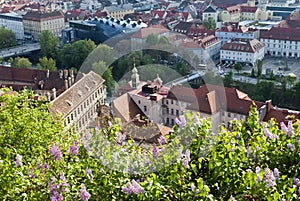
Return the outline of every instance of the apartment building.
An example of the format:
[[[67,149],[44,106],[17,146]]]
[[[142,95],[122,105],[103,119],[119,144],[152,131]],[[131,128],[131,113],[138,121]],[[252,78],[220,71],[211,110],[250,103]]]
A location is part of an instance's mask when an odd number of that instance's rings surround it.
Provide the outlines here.
[[[259,30],[257,30],[249,29],[248,27],[240,25],[239,24],[238,22],[234,23],[227,23],[221,28],[215,31],[215,35],[222,41],[222,45],[224,44],[228,41],[234,38],[251,39],[258,39],[259,37]]]
[[[24,35],[23,18],[19,14],[11,12],[12,13],[0,13],[0,27],[3,27],[7,29],[13,31],[11,32],[15,33],[17,41],[18,40],[20,40],[24,39]]]
[[[258,60],[262,60],[264,57],[265,46],[263,43],[256,39],[232,39],[226,43],[221,47],[220,54],[220,62],[225,63],[223,62],[230,63],[238,63],[236,62],[244,63],[248,63],[252,65],[252,66],[256,65],[256,64]]]
[[[115,5],[104,7],[103,11],[107,13],[107,15],[116,19],[118,19],[123,18],[126,14],[130,14],[134,13],[134,9],[132,5],[133,4],[122,4],[120,5]]]
[[[38,40],[39,34],[44,30],[48,30],[52,33],[58,38],[61,34],[62,28],[63,28],[65,24],[64,19],[64,14],[60,11],[49,12],[31,11],[32,12],[28,12],[23,16],[24,30],[24,34],[28,34],[33,36],[34,40]]]
[[[105,104],[106,94],[106,88],[104,85],[104,81],[101,76],[92,71],[88,72],[90,73],[79,75],[81,78],[55,99],[50,102],[50,106],[49,110],[53,118],[55,118],[60,115],[66,130],[71,129],[69,128],[74,127],[77,132],[82,132],[96,119],[97,115],[97,110],[99,106]]]

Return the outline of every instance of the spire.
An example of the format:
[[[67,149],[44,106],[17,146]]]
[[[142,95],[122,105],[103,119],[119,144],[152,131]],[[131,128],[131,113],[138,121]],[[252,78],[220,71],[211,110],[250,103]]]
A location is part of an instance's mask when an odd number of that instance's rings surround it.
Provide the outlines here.
[[[139,81],[139,76],[138,71],[135,65],[135,60],[134,62],[134,66],[132,70],[132,73],[131,77],[132,85],[133,88],[137,88],[138,84],[139,86],[140,79]]]

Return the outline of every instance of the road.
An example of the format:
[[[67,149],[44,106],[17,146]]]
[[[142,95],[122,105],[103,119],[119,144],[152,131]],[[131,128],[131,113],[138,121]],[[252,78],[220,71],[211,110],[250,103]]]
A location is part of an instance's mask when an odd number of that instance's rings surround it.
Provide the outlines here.
[[[28,43],[30,44],[26,44],[18,46],[12,48],[4,49],[0,51],[0,57],[5,58],[7,58],[13,56],[25,54],[33,51],[40,50],[40,46],[39,43]]]

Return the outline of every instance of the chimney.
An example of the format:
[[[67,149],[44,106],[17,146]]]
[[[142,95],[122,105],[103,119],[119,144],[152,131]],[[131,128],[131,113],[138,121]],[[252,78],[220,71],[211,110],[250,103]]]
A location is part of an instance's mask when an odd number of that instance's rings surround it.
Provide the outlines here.
[[[54,88],[52,89],[53,95],[53,99],[56,99],[57,94],[56,93],[56,88]]]
[[[66,91],[68,88],[68,81],[66,79],[64,80]]]
[[[266,103],[266,109],[268,113],[271,109],[272,107],[272,101],[271,100],[267,100]]]
[[[49,101],[50,103],[51,99],[51,95],[49,91],[47,93],[47,101]]]
[[[64,70],[64,78],[67,79],[68,77],[68,70]]]
[[[71,77],[68,77],[68,84],[70,88],[72,85]]]
[[[50,73],[49,69],[47,69],[46,76],[48,79],[50,74]]]
[[[75,81],[73,73],[71,76],[71,81],[73,85]]]
[[[69,75],[70,77],[74,76],[74,71],[70,69],[69,70]]]
[[[63,70],[59,70],[59,76],[61,80],[63,77]]]

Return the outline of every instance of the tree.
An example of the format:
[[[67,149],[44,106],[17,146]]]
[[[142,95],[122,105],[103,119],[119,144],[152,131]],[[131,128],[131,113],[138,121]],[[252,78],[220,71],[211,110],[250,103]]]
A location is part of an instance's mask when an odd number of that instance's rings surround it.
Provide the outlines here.
[[[59,53],[59,67],[62,68],[69,68],[74,67],[78,69],[79,70],[80,69],[82,65],[84,65],[83,70],[83,71],[87,71],[91,70],[91,67],[93,63],[90,62],[95,62],[95,58],[87,59],[87,61],[85,61],[86,59],[89,55],[95,48],[96,47],[93,41],[89,40],[80,40],[75,42],[71,45],[72,44],[67,44],[63,46],[62,50]]]
[[[186,64],[182,61],[179,61],[176,65],[175,67],[176,71],[182,75],[183,75],[183,76],[188,74],[188,68]]]
[[[50,57],[55,59],[57,55],[58,49],[58,38],[53,35],[49,30],[43,30],[39,35],[39,42],[41,49],[41,55],[46,57],[49,58],[51,58]]]
[[[259,79],[262,73],[262,68],[263,64],[262,60],[258,60],[257,65],[257,76]]]
[[[107,67],[106,63],[104,61],[101,61],[94,63],[92,67],[92,70],[101,76],[105,80],[104,84],[106,85],[107,89],[106,89],[109,94],[111,94],[114,89],[115,83],[115,82],[112,76],[112,67]]]
[[[255,76],[255,72],[254,68],[252,68],[251,73],[250,77],[251,76],[253,79]]]
[[[242,69],[242,64],[238,62],[239,63],[235,63],[234,67],[237,72],[238,70],[238,75],[239,73]]]
[[[11,66],[21,68],[30,68],[32,67],[32,63],[30,62],[28,58],[24,58],[16,57],[15,59],[11,58],[7,61],[12,64],[11,65]]]
[[[0,30],[0,49],[2,49],[12,47],[16,45],[16,38],[15,33],[14,33],[10,30],[6,29],[3,27],[1,27]]]
[[[232,71],[230,71],[226,74],[225,75],[223,81],[224,79],[224,86],[228,87],[232,87],[231,86],[233,82],[233,75]]]
[[[203,26],[207,29],[212,30],[216,29],[216,23],[214,19],[210,17],[206,20],[206,18],[203,22]]]
[[[48,59],[47,57],[43,57],[39,59],[39,61],[38,66],[37,64],[38,69],[47,69],[51,71],[56,71],[57,69],[55,60],[54,60],[51,58]]]
[[[146,44],[150,46],[153,46],[157,44],[158,42],[158,35],[153,33],[152,33],[148,35],[146,39]]]

